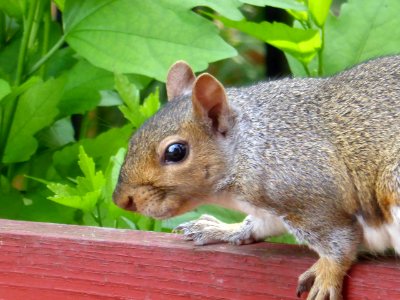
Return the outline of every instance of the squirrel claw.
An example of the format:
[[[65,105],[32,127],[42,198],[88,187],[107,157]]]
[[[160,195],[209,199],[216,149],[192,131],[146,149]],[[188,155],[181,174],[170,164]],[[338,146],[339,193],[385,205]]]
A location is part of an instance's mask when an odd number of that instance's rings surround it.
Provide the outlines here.
[[[308,292],[310,291],[314,283],[315,279],[315,273],[309,270],[308,270],[300,276],[296,292],[297,297],[300,298],[303,293]]]

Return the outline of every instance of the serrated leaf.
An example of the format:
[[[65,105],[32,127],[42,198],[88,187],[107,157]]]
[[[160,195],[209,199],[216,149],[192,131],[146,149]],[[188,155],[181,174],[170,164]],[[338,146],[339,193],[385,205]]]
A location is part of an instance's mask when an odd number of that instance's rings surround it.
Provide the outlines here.
[[[254,5],[263,7],[264,6],[269,6],[284,9],[290,9],[298,11],[303,11],[307,10],[307,7],[301,3],[295,0],[240,0],[241,2]]]
[[[63,205],[79,209],[89,213],[94,208],[100,197],[105,184],[105,180],[102,171],[95,172],[95,165],[92,158],[89,157],[85,152],[83,147],[80,147],[79,152],[79,159],[78,163],[83,174],[83,177],[79,176],[76,179],[76,185],[72,186],[67,184],[55,183],[50,183],[46,186],[56,195],[48,197],[49,199]]]
[[[115,87],[118,92],[124,103],[123,105],[117,106],[123,114],[125,118],[131,122],[135,128],[139,128],[142,124],[158,110],[160,106],[159,95],[158,89],[156,92],[150,94],[144,101],[142,105],[140,103],[140,96],[139,91],[135,85],[129,82],[127,76],[120,74],[115,74]]]
[[[14,116],[11,128],[6,145],[3,162],[7,163],[20,162],[28,160],[32,154],[36,151],[38,143],[34,136],[35,133],[51,124],[58,113],[57,107],[65,81],[61,79],[56,80],[50,79],[49,81],[36,83],[23,93],[19,99],[18,105]]]
[[[78,163],[80,168],[84,175],[84,177],[77,177],[77,183],[78,187],[84,187],[90,190],[102,190],[104,183],[104,177],[101,171],[97,172],[95,170],[95,165],[93,159],[88,156],[85,152],[83,147],[81,146],[79,150],[79,159]]]
[[[208,63],[237,55],[236,51],[218,35],[218,30],[212,22],[201,17],[191,10],[192,6],[203,5],[206,1],[192,1],[170,0],[151,1],[131,0],[71,0],[65,2],[64,19],[64,24],[66,39],[70,46],[94,65],[118,73],[132,73],[141,74],[161,80],[165,80],[168,69],[177,60],[184,59],[197,71],[205,69]],[[212,8],[225,7],[221,4],[215,4]],[[104,20],[112,20],[112,22],[104,22]]]
[[[153,115],[158,111],[160,107],[159,92],[158,87],[155,92],[150,94],[146,98],[143,103],[140,107],[140,111],[143,116],[147,119],[151,117]]]
[[[274,22],[274,23],[265,22],[258,23],[250,22],[245,20],[241,21],[235,21],[219,16],[213,16],[223,22],[226,26],[234,28],[253,36],[291,55],[306,64],[311,61],[317,52],[321,47],[321,38],[317,30],[307,29],[307,30],[291,27],[283,23]]]
[[[400,10],[400,1],[396,0],[384,0],[380,1],[370,0],[351,0],[341,5],[340,15],[337,17],[330,14],[325,25],[325,45],[323,55],[323,67],[324,75],[328,75],[336,73],[358,63],[375,57],[400,53],[400,19],[397,14]]]
[[[323,27],[324,24],[329,13],[330,8],[332,1],[333,0],[308,0],[308,6],[312,16],[317,26],[322,27]]]

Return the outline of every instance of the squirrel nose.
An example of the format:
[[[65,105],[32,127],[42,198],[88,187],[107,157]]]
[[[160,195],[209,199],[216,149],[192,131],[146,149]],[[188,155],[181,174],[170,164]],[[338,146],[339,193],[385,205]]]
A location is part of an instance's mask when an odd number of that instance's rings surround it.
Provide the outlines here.
[[[113,200],[116,205],[123,209],[131,211],[137,211],[137,207],[135,203],[134,198],[133,196],[124,194],[125,193],[120,193],[119,189],[117,188],[114,192],[113,196]]]

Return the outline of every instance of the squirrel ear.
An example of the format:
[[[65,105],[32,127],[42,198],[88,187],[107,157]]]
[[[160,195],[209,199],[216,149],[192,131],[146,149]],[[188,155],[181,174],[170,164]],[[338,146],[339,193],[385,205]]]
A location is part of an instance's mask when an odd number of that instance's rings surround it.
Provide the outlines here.
[[[193,84],[196,78],[190,66],[184,61],[178,61],[174,64],[173,64],[169,70],[167,77],[166,85],[168,101],[170,101],[178,96],[182,96],[191,92]]]
[[[204,73],[198,77],[194,84],[192,95],[192,103],[195,116],[201,119],[208,118],[212,123],[212,127],[221,134],[225,134],[229,127],[229,120],[231,112],[227,102],[227,98],[224,87],[218,80],[208,73]]]

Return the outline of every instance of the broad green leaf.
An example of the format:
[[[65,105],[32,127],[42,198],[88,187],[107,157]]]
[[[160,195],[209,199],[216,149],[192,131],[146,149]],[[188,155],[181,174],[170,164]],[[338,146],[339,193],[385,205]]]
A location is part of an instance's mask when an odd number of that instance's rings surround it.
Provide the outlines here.
[[[306,6],[305,6],[301,3],[299,1],[293,0],[240,0],[241,2],[254,5],[263,7],[264,6],[268,6],[285,9],[290,9],[299,11],[303,11],[307,10]]]
[[[47,62],[45,66],[45,71],[44,78],[47,79],[54,77],[54,78],[58,77],[72,68],[78,61],[76,56],[76,52],[69,47],[65,47],[58,50],[53,54]]]
[[[0,49],[0,77],[7,80],[7,81],[12,82],[15,78],[16,71],[17,67],[18,56],[21,40],[21,36],[17,35],[10,40],[4,48]]]
[[[5,1],[0,1],[0,11],[4,11],[5,13],[11,17],[18,18],[22,18],[22,17],[26,11],[27,8],[30,1],[26,0],[7,0]]]
[[[398,13],[400,10],[400,1],[396,0],[384,0],[380,1],[370,0],[350,0],[346,3],[342,4],[339,17],[336,17],[330,14],[325,25],[325,44],[323,56],[323,67],[324,75],[328,75],[336,73],[358,63],[375,57],[400,53],[400,20]]]
[[[114,75],[110,72],[96,67],[84,60],[81,60],[70,70],[66,74],[67,79],[62,97],[59,106],[60,112],[62,116],[67,116],[78,113],[83,113],[97,106],[100,101],[100,95],[99,90],[111,89],[114,84]]]
[[[2,99],[11,92],[11,90],[10,86],[8,82],[2,79],[0,79],[0,103]]]
[[[324,24],[329,13],[330,8],[332,1],[333,0],[308,0],[308,6],[312,16],[317,26],[322,27],[323,27]]]
[[[45,146],[52,149],[56,149],[61,147],[67,144],[75,141],[74,136],[74,131],[73,127],[69,118],[65,118],[59,120],[54,123],[48,128],[42,131],[38,134],[38,138],[40,141],[41,145]]]
[[[297,28],[293,28],[285,24],[276,22],[272,23],[266,22],[257,23],[245,21],[234,21],[218,16],[213,16],[222,21],[226,26],[234,28],[251,35],[293,56],[304,63],[311,61],[321,46],[321,39],[318,31],[310,29],[306,30]]]
[[[168,69],[176,60],[184,59],[197,71],[205,69],[208,63],[237,55],[236,51],[219,37],[217,27],[211,22],[193,12],[190,8],[197,4],[201,5],[208,1],[197,1],[166,0],[154,1],[128,0],[67,0],[65,4],[64,24],[66,39],[70,46],[94,65],[118,73],[132,73],[141,74],[161,80],[165,80]],[[113,20],[108,23],[104,20]]]
[[[14,108],[14,104],[17,100],[20,95],[40,81],[39,77],[30,77],[28,80],[19,86],[13,87],[11,92],[1,100],[0,107],[0,152],[5,150],[10,133],[11,128],[13,119]],[[4,159],[4,157],[0,157],[0,161]]]
[[[103,107],[111,106],[115,106],[122,105],[123,103],[122,99],[120,97],[117,92],[109,90],[102,90],[104,91],[100,91],[101,100],[98,106],[105,106]]]
[[[38,145],[37,141],[33,136],[35,133],[51,124],[58,113],[57,107],[61,94],[64,85],[64,81],[59,79],[57,80],[52,79],[45,82],[39,82],[31,87],[20,97],[6,145],[3,161],[4,163],[20,162],[28,160],[32,154],[36,151]]]

